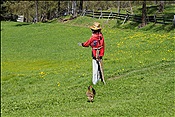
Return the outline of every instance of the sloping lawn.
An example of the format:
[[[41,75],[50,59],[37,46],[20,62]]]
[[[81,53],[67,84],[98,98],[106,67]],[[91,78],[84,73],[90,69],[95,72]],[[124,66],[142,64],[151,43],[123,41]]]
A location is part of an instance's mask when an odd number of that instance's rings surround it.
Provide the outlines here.
[[[94,86],[97,94],[93,103],[88,103],[85,94],[88,86],[91,85],[92,73],[91,49],[79,47],[76,43],[86,41],[92,35],[88,27],[96,19],[82,18],[82,23],[86,22],[88,25],[79,26],[76,22],[62,24],[58,22],[31,24],[12,22],[2,22],[1,29],[1,113],[2,117],[21,117],[25,116],[36,117],[62,117],[71,116],[75,117],[80,116],[84,116],[88,117],[92,116],[96,117],[107,116],[111,117],[116,116],[140,116],[173,117],[175,113],[175,105],[174,84],[175,80],[174,47],[175,34],[172,30],[170,33],[164,32],[143,31],[135,30],[113,28],[105,24],[103,20],[98,20],[104,27],[102,31],[105,37],[106,49],[104,59],[104,70],[106,82],[106,85],[100,82]]]

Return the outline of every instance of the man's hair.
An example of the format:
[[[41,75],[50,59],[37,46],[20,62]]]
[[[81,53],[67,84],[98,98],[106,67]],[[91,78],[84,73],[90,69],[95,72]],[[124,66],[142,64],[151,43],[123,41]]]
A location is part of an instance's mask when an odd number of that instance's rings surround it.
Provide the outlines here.
[[[102,32],[101,31],[101,29],[97,30],[95,30],[91,29],[92,33]]]

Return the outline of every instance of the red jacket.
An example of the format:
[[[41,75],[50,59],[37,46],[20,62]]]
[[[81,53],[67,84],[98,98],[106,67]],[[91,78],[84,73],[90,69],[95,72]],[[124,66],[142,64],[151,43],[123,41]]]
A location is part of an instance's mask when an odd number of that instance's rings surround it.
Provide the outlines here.
[[[98,47],[99,49],[99,57],[103,57],[104,55],[104,49],[105,47],[104,38],[102,34],[103,33],[94,33],[96,34],[92,34],[91,38],[85,42],[83,43],[82,44],[83,47],[87,47],[91,46],[92,48],[92,57],[96,57],[96,52]]]

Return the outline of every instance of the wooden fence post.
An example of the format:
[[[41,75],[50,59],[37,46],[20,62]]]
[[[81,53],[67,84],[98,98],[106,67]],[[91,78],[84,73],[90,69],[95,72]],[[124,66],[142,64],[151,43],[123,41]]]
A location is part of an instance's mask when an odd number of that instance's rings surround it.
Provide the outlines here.
[[[175,16],[174,14],[173,24],[175,27]]]
[[[112,11],[111,11],[108,17],[107,21],[108,21],[110,16],[114,14],[112,14]]]
[[[125,23],[129,16],[129,14],[127,14],[126,13],[125,18],[122,24],[123,25]]]
[[[156,20],[156,14],[154,14],[154,23],[158,22]]]
[[[116,16],[116,20],[117,18],[116,23],[117,25],[118,21],[119,11]]]
[[[101,15],[99,16],[99,20],[101,18],[103,13],[102,14],[102,9],[101,11]]]
[[[165,17],[163,16],[162,15],[163,19],[163,24],[165,24]]]
[[[83,15],[84,17],[86,13],[86,10],[84,8]]]

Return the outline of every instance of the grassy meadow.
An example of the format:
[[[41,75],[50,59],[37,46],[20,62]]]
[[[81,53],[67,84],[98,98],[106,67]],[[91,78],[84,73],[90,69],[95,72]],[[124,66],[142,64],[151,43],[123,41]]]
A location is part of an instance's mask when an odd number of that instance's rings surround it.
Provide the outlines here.
[[[48,23],[41,23],[33,24],[14,22],[1,22],[1,117],[66,117],[68,116],[75,117],[79,116],[86,117],[94,116],[92,117],[118,117],[122,116],[127,117],[147,116],[156,117],[173,117],[175,114],[175,96],[174,86],[175,80],[174,78],[175,74],[174,51],[175,30],[171,30],[166,31],[166,29],[170,29],[170,26],[164,27],[165,30],[158,30],[163,28],[161,24],[150,24],[146,27],[140,30],[136,28],[129,29],[123,28],[115,28],[116,21],[114,20],[107,21],[102,19],[95,19],[84,17],[80,17],[77,19],[63,23],[56,21]],[[106,85],[100,82],[96,85],[94,87],[97,93],[93,103],[89,103],[85,94],[87,90],[88,85],[91,85],[92,75],[92,67],[91,48],[83,48],[78,46],[77,42],[83,42],[90,38],[91,32],[88,26],[92,25],[95,20],[101,23],[103,28],[102,30],[105,40],[106,46],[105,51],[105,55],[103,59],[104,63],[104,72],[106,81]]]

